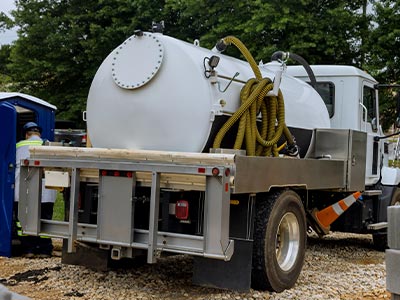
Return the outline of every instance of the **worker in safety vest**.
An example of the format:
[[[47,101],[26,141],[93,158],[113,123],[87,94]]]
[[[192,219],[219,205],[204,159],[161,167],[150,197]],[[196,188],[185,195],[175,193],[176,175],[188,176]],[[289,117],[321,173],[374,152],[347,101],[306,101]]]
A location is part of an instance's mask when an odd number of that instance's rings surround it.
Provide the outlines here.
[[[28,122],[23,127],[23,134],[25,135],[25,139],[16,144],[16,163],[15,176],[14,207],[15,215],[17,216],[18,203],[19,199],[20,164],[21,160],[29,158],[30,155],[29,150],[29,146],[40,146],[44,143],[41,137],[42,128],[33,122]],[[18,235],[21,242],[21,246],[23,255],[28,258],[39,257],[50,257],[53,249],[51,239],[46,237],[28,236],[22,235],[21,227],[17,220],[17,225]],[[56,191],[45,189],[44,184],[44,180],[42,180],[41,219],[52,219],[54,202],[56,198]]]

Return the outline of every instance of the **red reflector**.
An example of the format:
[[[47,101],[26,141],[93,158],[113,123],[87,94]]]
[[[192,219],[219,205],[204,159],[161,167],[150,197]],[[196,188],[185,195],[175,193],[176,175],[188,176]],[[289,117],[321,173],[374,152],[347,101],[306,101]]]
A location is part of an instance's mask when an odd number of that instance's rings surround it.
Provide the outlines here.
[[[107,171],[106,170],[102,170],[101,172],[102,176],[107,176]]]
[[[120,172],[118,171],[114,171],[114,176],[118,177],[119,175],[120,177]]]
[[[198,173],[205,173],[206,171],[206,169],[204,168],[198,168]]]
[[[230,176],[230,170],[231,169],[227,168],[225,170],[225,175],[226,177]]]
[[[225,192],[228,192],[229,190],[229,184],[227,183],[225,183]]]
[[[82,203],[81,194],[79,191],[78,198],[78,209],[82,209]]]
[[[132,178],[133,175],[132,172],[127,172],[126,176],[129,178]]]
[[[27,159],[25,159],[23,163],[26,167],[27,166],[29,165],[29,160]]]
[[[219,170],[218,168],[214,167],[212,170],[213,177],[214,176],[218,176],[220,171]]]
[[[35,166],[39,166],[40,165],[40,161],[36,160],[35,159],[34,164]]]
[[[175,209],[175,215],[177,219],[184,220],[188,219],[189,215],[189,205],[188,201],[184,200],[179,200],[176,202]]]

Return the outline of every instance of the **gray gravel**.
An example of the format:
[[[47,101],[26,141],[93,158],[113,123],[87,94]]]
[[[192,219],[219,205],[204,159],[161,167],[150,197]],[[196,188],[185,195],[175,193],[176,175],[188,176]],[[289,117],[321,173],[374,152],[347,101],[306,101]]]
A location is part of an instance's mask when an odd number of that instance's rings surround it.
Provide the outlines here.
[[[304,268],[295,287],[280,294],[252,290],[246,294],[199,287],[191,285],[192,259],[186,256],[177,256],[160,259],[158,264],[141,266],[135,269],[116,270],[104,272],[95,271],[79,266],[61,265],[59,258],[41,259],[30,260],[21,258],[4,259],[0,257],[0,282],[6,285],[8,289],[39,300],[52,299],[90,299],[115,300],[138,299],[144,300],[157,299],[245,299],[249,300],[268,299],[390,299],[390,295],[385,290],[385,275],[384,252],[373,251],[371,237],[367,235],[341,234],[334,234],[321,240],[314,236],[309,237],[308,246]],[[27,270],[36,270],[35,274],[28,276],[23,276]]]

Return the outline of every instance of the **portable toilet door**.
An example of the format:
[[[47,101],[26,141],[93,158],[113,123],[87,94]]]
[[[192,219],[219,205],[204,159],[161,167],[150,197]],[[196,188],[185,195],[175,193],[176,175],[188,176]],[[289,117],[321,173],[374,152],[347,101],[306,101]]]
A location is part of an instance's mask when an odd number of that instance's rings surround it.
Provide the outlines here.
[[[28,122],[36,122],[42,129],[42,139],[54,140],[55,113],[56,107],[38,98],[28,95],[20,93],[0,93],[0,122],[2,130],[0,132],[0,230],[0,256],[11,257],[12,232],[15,174],[15,163],[16,144],[19,140],[23,139],[22,132],[23,125]]]
[[[0,130],[0,137],[1,144],[0,149],[0,225],[0,256],[11,256],[11,243],[13,206],[15,173],[14,175],[15,155],[16,133],[15,129],[10,130]],[[3,127],[4,125],[11,124],[16,124],[16,115],[15,108],[7,102],[0,103],[0,117],[2,128],[9,128],[9,126]]]

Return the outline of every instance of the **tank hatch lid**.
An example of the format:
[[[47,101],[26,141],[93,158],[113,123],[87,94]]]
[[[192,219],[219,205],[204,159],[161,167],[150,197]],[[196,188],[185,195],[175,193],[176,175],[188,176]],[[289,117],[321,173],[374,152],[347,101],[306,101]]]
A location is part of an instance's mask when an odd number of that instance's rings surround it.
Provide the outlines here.
[[[147,32],[140,36],[136,35],[131,36],[113,51],[112,74],[115,83],[120,87],[126,89],[136,89],[148,83],[156,74],[160,68],[163,60],[164,52],[164,47],[158,35]]]

